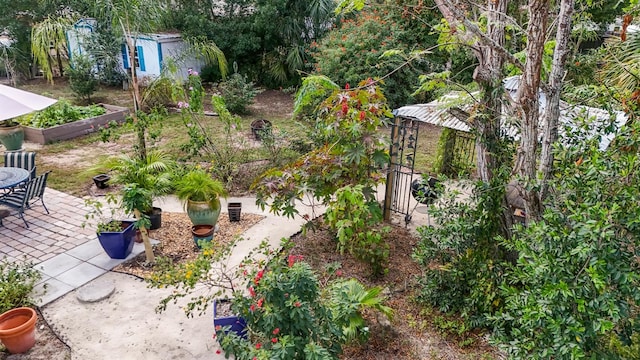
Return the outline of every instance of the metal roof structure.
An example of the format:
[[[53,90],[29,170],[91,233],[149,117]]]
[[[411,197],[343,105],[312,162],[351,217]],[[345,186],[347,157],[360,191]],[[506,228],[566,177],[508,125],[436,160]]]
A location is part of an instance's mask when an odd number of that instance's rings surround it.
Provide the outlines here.
[[[467,94],[459,93],[451,93],[429,103],[403,106],[393,111],[395,116],[414,120],[465,132],[471,132],[471,125],[453,115],[451,110],[457,108],[467,111],[471,108],[472,103],[460,104],[464,97],[470,98]],[[564,128],[579,126],[574,119],[581,118],[587,118],[591,120],[586,137],[590,138],[595,136],[602,135],[600,142],[600,149],[605,150],[614,138],[614,134],[599,134],[598,130],[612,122],[619,130],[627,121],[627,116],[621,111],[610,112],[603,109],[571,104],[560,100],[559,134],[564,134]],[[503,133],[515,140],[519,139],[519,128],[504,114],[503,119]],[[512,99],[516,98],[520,77],[514,76],[502,80],[505,89]],[[539,100],[541,115],[546,107],[546,97],[541,90]]]

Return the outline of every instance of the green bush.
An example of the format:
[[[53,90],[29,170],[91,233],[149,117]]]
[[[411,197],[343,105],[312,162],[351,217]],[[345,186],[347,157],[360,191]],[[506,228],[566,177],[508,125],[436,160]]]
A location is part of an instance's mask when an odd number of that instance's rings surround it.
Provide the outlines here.
[[[142,89],[143,96],[142,103],[144,108],[149,109],[160,107],[167,107],[174,104],[173,95],[173,82],[168,78],[162,77],[155,80],[148,86]]]
[[[341,254],[346,251],[357,259],[366,263],[370,266],[374,275],[381,275],[386,273],[389,256],[389,246],[385,241],[383,235],[389,232],[390,226],[380,226],[383,217],[381,205],[374,199],[369,198],[363,193],[364,187],[360,185],[342,187],[336,191],[334,200],[329,203],[325,216],[327,224],[335,231],[338,242],[338,249]]]
[[[91,102],[91,96],[97,89],[99,82],[95,74],[94,68],[95,66],[94,62],[87,56],[83,55],[75,55],[72,59],[69,67],[64,71],[69,80],[69,85],[71,89],[78,98]]]
[[[269,261],[266,267],[262,269],[258,267],[247,273],[246,285],[249,296],[237,291],[232,300],[232,308],[236,314],[244,318],[250,331],[249,339],[242,338],[224,328],[216,327],[216,336],[226,354],[233,354],[239,359],[337,359],[344,344],[353,341],[365,341],[368,336],[368,328],[362,312],[367,308],[374,309],[390,316],[392,310],[382,304],[381,288],[368,289],[356,280],[335,279],[326,288],[322,289],[316,275],[308,264],[304,262],[301,256],[291,255],[280,255]]]
[[[567,136],[556,152],[557,170],[550,186],[553,190],[545,203],[546,209],[542,220],[518,231],[514,237],[513,247],[519,254],[517,265],[508,271],[509,282],[501,287],[501,295],[506,300],[504,309],[495,317],[496,335],[494,340],[515,359],[582,358],[606,359],[617,358],[627,345],[638,344],[640,287],[640,274],[638,270],[638,246],[640,242],[640,172],[640,155],[637,150],[640,145],[640,127],[636,121],[616,135],[615,142],[604,152],[599,149],[599,137],[583,141],[592,130],[578,126],[566,129]],[[606,135],[613,129],[607,124],[595,128],[593,133]],[[619,347],[612,339],[619,339]]]
[[[492,314],[504,304],[498,293],[498,287],[504,280],[503,276],[505,264],[508,254],[496,239],[499,233],[500,216],[502,209],[501,199],[504,195],[504,187],[499,186],[498,180],[493,184],[477,183],[469,202],[456,200],[457,192],[445,193],[438,204],[429,211],[438,227],[427,226],[419,228],[420,240],[412,257],[423,267],[423,273],[419,278],[420,289],[418,293],[418,300],[445,313],[460,313],[472,327],[487,325],[486,314]]]
[[[248,110],[248,106],[252,104],[254,99],[258,92],[255,88],[252,82],[247,81],[247,77],[237,73],[234,73],[218,86],[226,106],[229,111],[234,114],[245,114]]]
[[[428,48],[436,43],[437,37],[430,34],[428,17],[419,21],[412,17],[402,17],[402,6],[381,6],[371,7],[358,14],[355,19],[345,19],[323,39],[311,45],[312,55],[317,73],[326,75],[337,83],[355,85],[361,80],[367,78],[377,79],[392,73],[389,77],[385,78],[382,88],[391,108],[402,106],[417,101],[412,94],[419,84],[419,75],[433,71],[438,65],[429,61],[416,59],[410,66],[399,67],[407,60],[403,57],[397,56],[380,58],[386,50],[400,50],[407,53],[418,48]],[[426,10],[422,15],[429,14]]]
[[[34,269],[30,263],[16,262],[9,262],[3,259],[0,263],[0,313],[3,313],[14,308],[33,305],[34,301],[32,293],[35,285],[40,279],[41,275],[38,271]]]

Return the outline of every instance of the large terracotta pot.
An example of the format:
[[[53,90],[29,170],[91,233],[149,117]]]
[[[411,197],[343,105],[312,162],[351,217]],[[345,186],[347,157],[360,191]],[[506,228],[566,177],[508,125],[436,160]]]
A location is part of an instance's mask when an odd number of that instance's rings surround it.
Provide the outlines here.
[[[221,211],[221,204],[219,199],[214,200],[216,201],[211,202],[207,202],[195,201],[187,200],[186,209],[188,215],[193,225],[210,225],[215,226]]]
[[[35,327],[37,315],[34,309],[27,307],[20,307],[8,311],[0,315],[0,340],[11,354],[24,353],[33,347],[35,343]]]
[[[23,129],[21,125],[7,127],[5,126],[0,126],[0,141],[5,147],[5,151],[12,151],[19,150],[22,148],[24,137],[24,133]]]

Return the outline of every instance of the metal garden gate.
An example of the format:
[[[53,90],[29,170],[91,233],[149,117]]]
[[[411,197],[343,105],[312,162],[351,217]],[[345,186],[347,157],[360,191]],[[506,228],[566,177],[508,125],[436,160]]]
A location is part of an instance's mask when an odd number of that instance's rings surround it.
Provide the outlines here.
[[[389,170],[387,176],[384,206],[384,217],[385,221],[390,220],[391,214],[395,213],[403,215],[406,223],[410,222],[412,210],[410,204],[412,198],[411,191],[411,186],[414,176],[415,157],[416,153],[419,130],[419,122],[406,118],[396,117],[391,129],[390,162]]]

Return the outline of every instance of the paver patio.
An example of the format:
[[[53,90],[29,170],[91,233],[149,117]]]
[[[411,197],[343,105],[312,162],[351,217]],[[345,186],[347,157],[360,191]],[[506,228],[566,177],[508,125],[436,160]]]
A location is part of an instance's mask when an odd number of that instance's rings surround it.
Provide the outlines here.
[[[135,244],[131,254],[126,259],[118,260],[109,258],[98,242],[94,228],[90,226],[83,228],[82,224],[89,209],[84,204],[84,200],[53,189],[47,188],[44,195],[45,203],[51,214],[47,214],[43,207],[37,204],[25,212],[25,218],[29,224],[29,228],[25,227],[24,223],[17,215],[3,219],[4,226],[0,226],[0,260],[31,262],[42,275],[41,281],[36,285],[35,292],[41,294],[37,304],[42,306],[104,274],[119,264],[141,253],[144,249],[142,244]]]
[[[90,227],[82,228],[82,224],[85,220],[84,216],[87,211],[83,199],[72,196],[62,192],[47,188],[44,197],[44,201],[51,214],[46,214],[44,208],[38,203],[25,212],[25,218],[29,224],[29,228],[25,227],[24,223],[18,216],[13,216],[3,219],[4,227],[0,226],[0,259],[6,259],[10,261],[25,260],[38,264],[96,238],[95,231]]]

